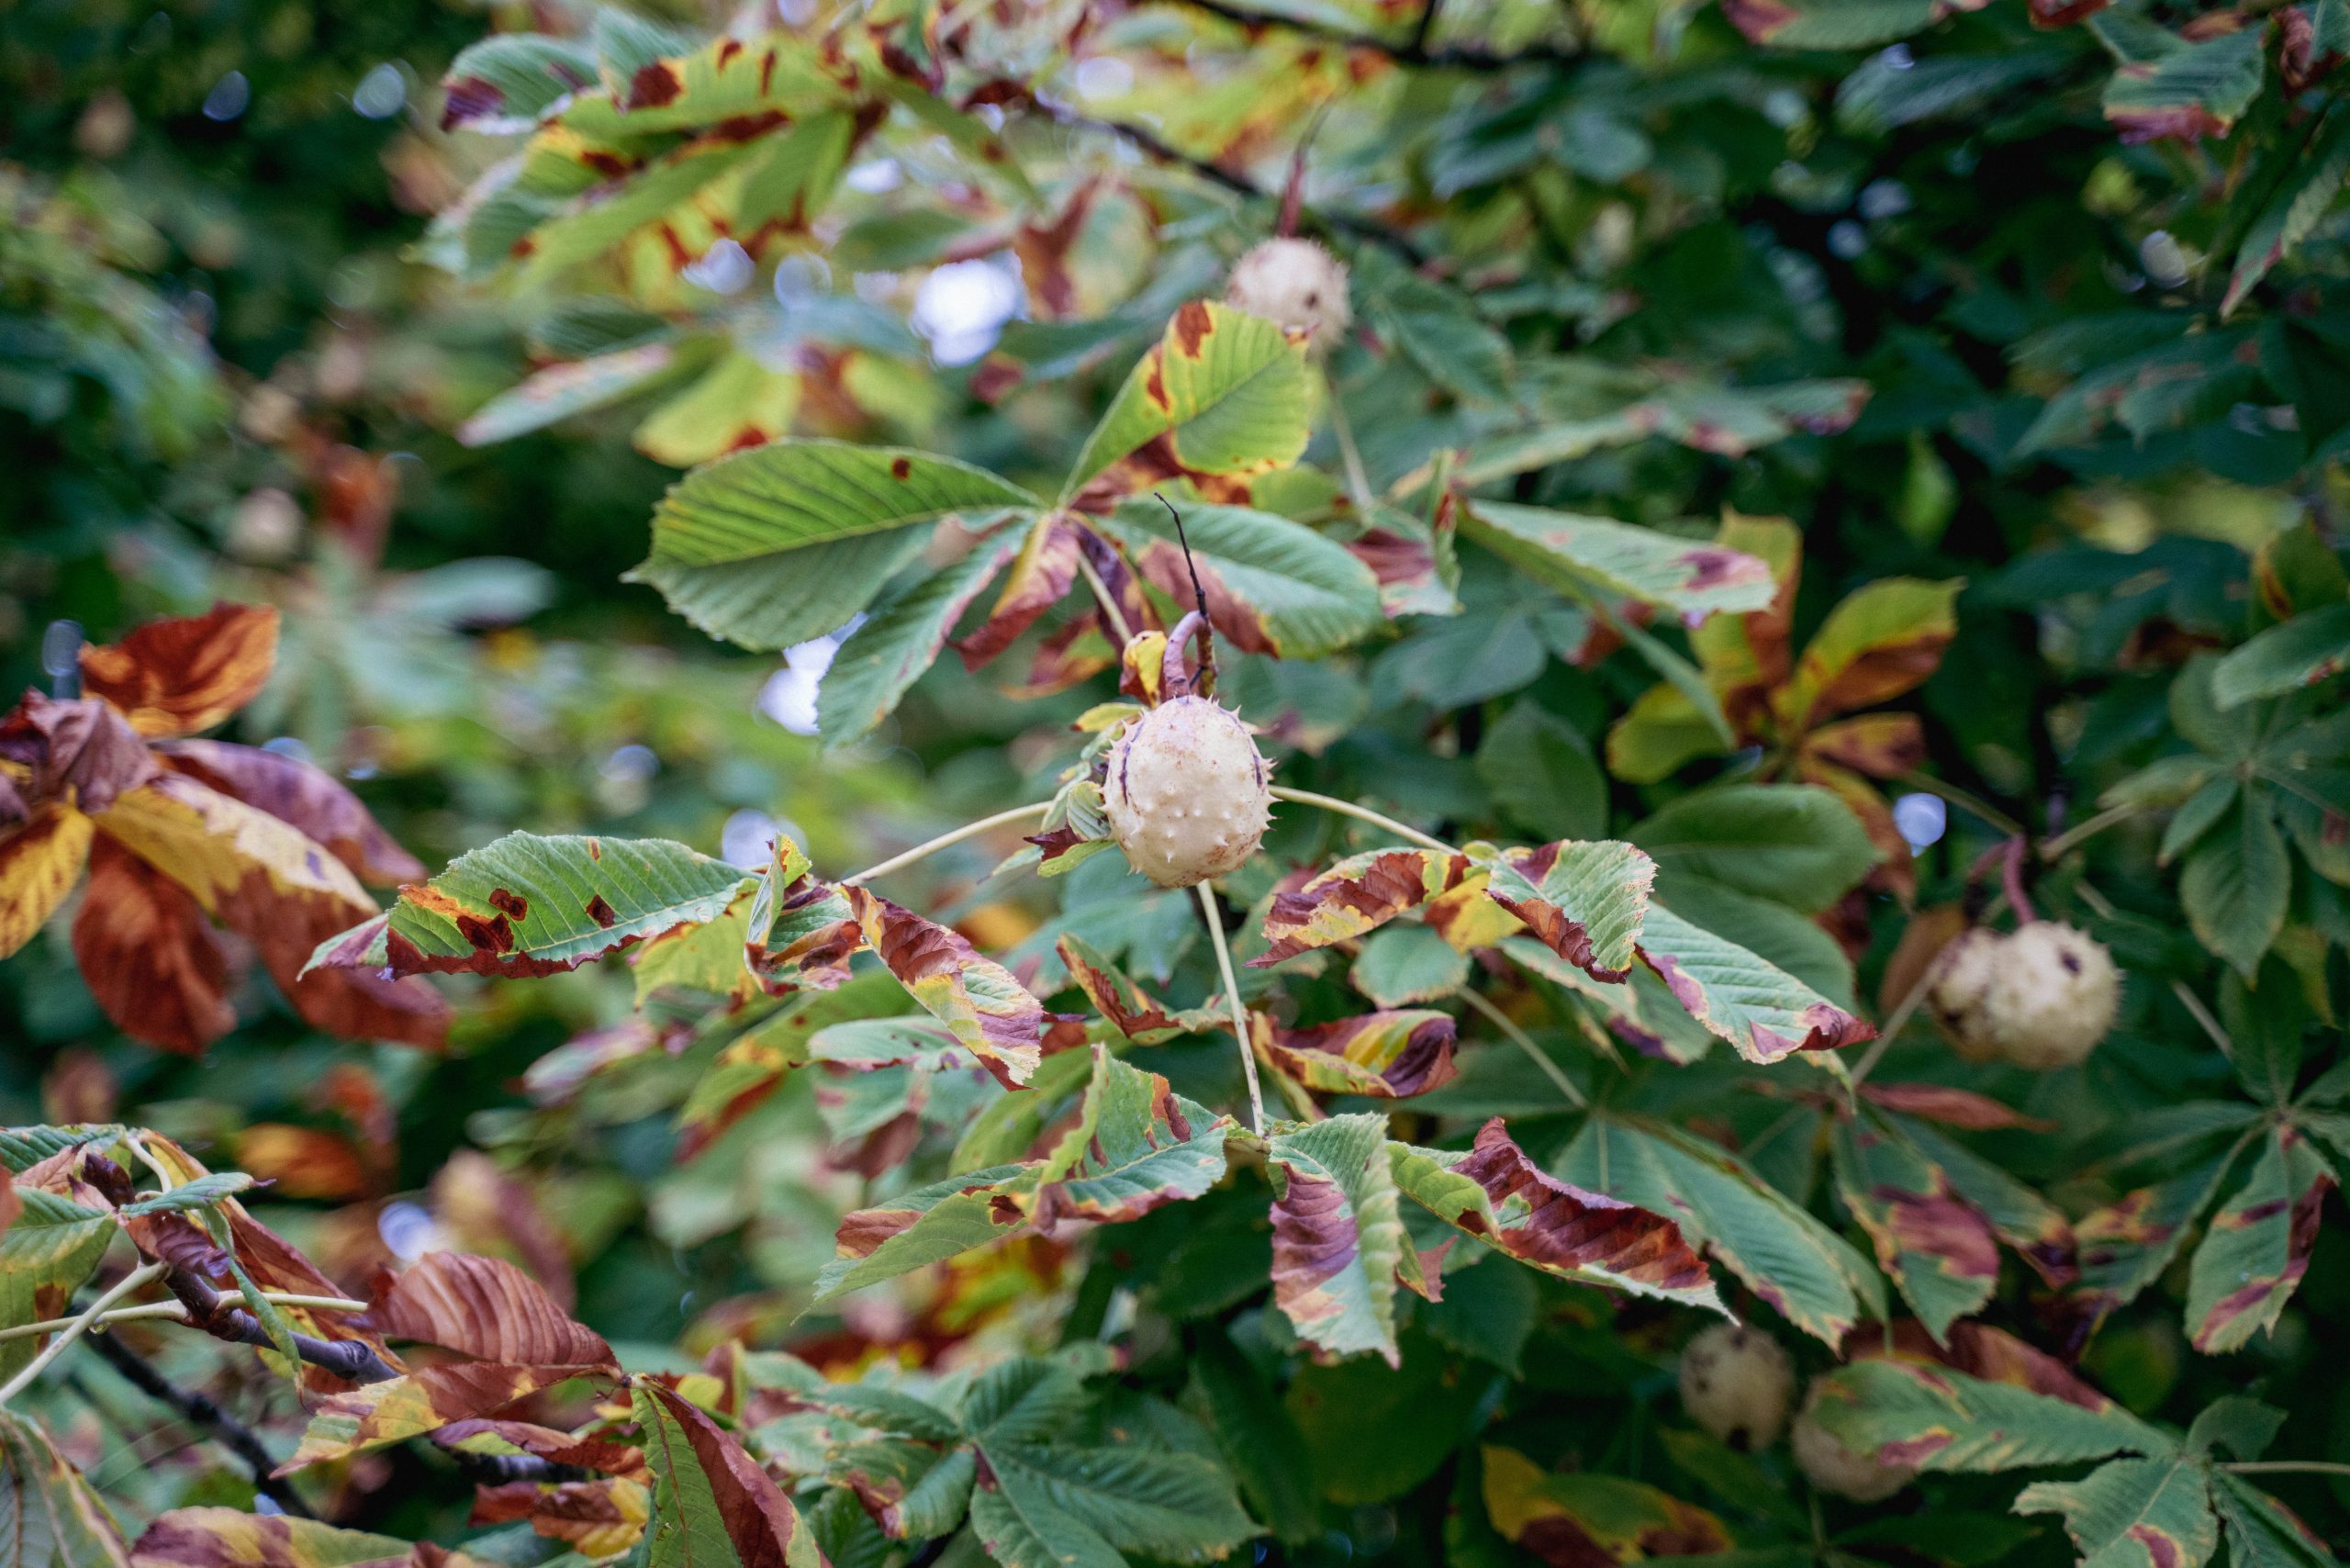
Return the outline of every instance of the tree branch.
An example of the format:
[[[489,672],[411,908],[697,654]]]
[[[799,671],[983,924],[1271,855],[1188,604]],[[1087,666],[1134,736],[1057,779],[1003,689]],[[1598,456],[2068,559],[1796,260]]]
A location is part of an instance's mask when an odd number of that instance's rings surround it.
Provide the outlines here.
[[[164,1276],[164,1283],[187,1309],[190,1324],[223,1340],[263,1348],[275,1348],[269,1332],[252,1313],[231,1304],[234,1298],[217,1291],[187,1269],[170,1265]],[[352,1382],[364,1383],[387,1382],[401,1375],[363,1340],[329,1340],[296,1332],[291,1338],[301,1360]]]
[[[255,1488],[286,1513],[304,1519],[316,1517],[291,1484],[272,1475],[276,1464],[255,1433],[205,1394],[179,1387],[113,1334],[100,1333],[89,1336],[89,1347],[139,1390],[172,1409],[186,1423],[229,1450],[250,1472]]]
[[[1342,28],[1306,18],[1259,10],[1226,0],[1181,0],[1184,4],[1248,28],[1280,28],[1344,47],[1380,52],[1401,64],[1496,73],[1528,63],[1564,65],[1580,62],[1580,50],[1561,46],[1537,45],[1505,52],[1472,45],[1429,46],[1427,39],[1433,28],[1437,5],[1426,6],[1410,39],[1399,40]]]

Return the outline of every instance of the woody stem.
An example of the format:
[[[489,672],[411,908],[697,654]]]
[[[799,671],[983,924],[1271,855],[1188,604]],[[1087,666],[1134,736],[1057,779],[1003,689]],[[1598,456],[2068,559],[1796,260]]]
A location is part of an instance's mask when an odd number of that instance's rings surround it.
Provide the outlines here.
[[[1269,792],[1277,799],[1316,807],[1352,817],[1387,831],[1421,846],[1449,855],[1459,853],[1452,846],[1353,802],[1311,791],[1273,785]]]
[[[185,1323],[190,1319],[186,1307],[176,1300],[115,1308],[103,1313],[90,1327],[102,1327],[127,1322],[155,1320]],[[272,1292],[263,1292],[263,1299],[280,1306],[291,1306],[310,1311],[361,1312],[368,1310],[369,1303],[350,1298]],[[63,1317],[0,1328],[0,1343],[34,1337],[69,1327],[76,1319]]]
[[[920,860],[935,852],[1002,825],[1043,815],[1049,811],[1053,802],[1046,801],[1013,808],[960,826],[839,881],[841,886],[861,884]]]
[[[1260,1085],[1249,1034],[1247,1013],[1238,991],[1236,971],[1213,888],[1205,881],[1194,884],[1215,952],[1244,1070],[1250,1108],[1251,1132],[1262,1136],[1265,1119]]]

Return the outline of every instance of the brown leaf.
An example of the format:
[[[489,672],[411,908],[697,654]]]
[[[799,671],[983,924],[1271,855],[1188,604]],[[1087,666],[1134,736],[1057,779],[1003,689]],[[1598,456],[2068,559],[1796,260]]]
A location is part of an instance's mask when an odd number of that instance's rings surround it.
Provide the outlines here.
[[[15,785],[25,801],[57,801],[94,815],[110,807],[120,794],[147,781],[158,769],[151,751],[118,713],[97,700],[58,700],[30,690],[0,723],[0,757],[27,770]]]
[[[238,1168],[274,1185],[274,1196],[345,1202],[365,1196],[373,1190],[374,1181],[364,1159],[348,1139],[329,1131],[281,1123],[257,1123],[235,1135],[235,1158]]]
[[[1863,1086],[1863,1097],[1886,1109],[1969,1130],[2020,1128],[2044,1132],[2056,1130],[2057,1123],[2026,1115],[1986,1095],[1951,1086],[1925,1083],[1889,1083],[1871,1081]]]
[[[470,1521],[477,1525],[528,1520],[536,1535],[567,1543],[586,1557],[607,1559],[626,1551],[639,1537],[650,1514],[649,1494],[641,1480],[607,1476],[597,1480],[567,1482],[549,1486],[527,1480],[480,1488]],[[469,1426],[509,1425],[504,1423],[464,1423]]]
[[[840,889],[866,938],[885,965],[919,1003],[946,1025],[959,1041],[1008,1089],[1024,1084],[1040,1062],[1048,1014],[1006,969],[983,956],[965,938],[856,885]]]
[[[698,1407],[658,1383],[639,1382],[638,1390],[658,1406],[661,1414],[684,1432],[691,1456],[666,1452],[654,1457],[655,1467],[675,1473],[689,1462],[700,1469],[743,1568],[788,1568],[791,1540],[802,1527],[795,1510],[777,1484],[732,1437]],[[667,1441],[666,1428],[648,1423],[647,1444]]]
[[[427,1255],[392,1281],[370,1307],[369,1321],[386,1337],[426,1341],[488,1361],[541,1365],[613,1367],[611,1350],[599,1336],[563,1314],[536,1282],[504,1260],[438,1251]]]
[[[0,1166],[0,1234],[4,1234],[22,1211],[23,1202],[16,1190],[14,1178],[5,1166]]]
[[[437,1431],[455,1422],[493,1414],[530,1395],[572,1379],[606,1373],[610,1367],[570,1364],[549,1366],[475,1361],[426,1366],[399,1377],[332,1393],[319,1401],[296,1453],[274,1473],[282,1476],[312,1464]]]
[[[430,1194],[435,1217],[465,1251],[512,1257],[541,1286],[558,1308],[569,1313],[576,1296],[569,1255],[561,1235],[548,1218],[529,1184],[500,1169],[489,1156],[470,1148],[456,1150],[431,1181]]]
[[[166,766],[289,823],[329,850],[363,880],[378,885],[424,879],[426,869],[380,826],[356,796],[329,773],[311,763],[263,749],[206,739],[163,742],[154,748]]]
[[[474,1439],[493,1438],[552,1462],[576,1466],[615,1475],[642,1476],[645,1467],[643,1450],[629,1444],[574,1434],[524,1421],[476,1418],[451,1424],[436,1434],[436,1442],[446,1448],[464,1447]]]
[[[1275,894],[1262,927],[1269,950],[1249,961],[1250,967],[1267,967],[1308,950],[1367,934],[1390,920],[1437,897],[1461,882],[1470,874],[1471,863],[1465,855],[1398,848],[1359,854],[1341,860],[1294,890]]]
[[[196,901],[183,889],[102,835],[91,846],[89,884],[71,935],[76,961],[95,1001],[116,1025],[136,1039],[177,1054],[195,1056],[233,1026],[236,1019],[226,996],[227,962]]]
[[[1282,1027],[1259,1012],[1250,1014],[1252,1044],[1259,1055],[1315,1091],[1401,1099],[1427,1092],[1450,1081],[1457,1074],[1452,1056],[1457,1026],[1449,1014],[1427,1010],[1381,1011],[1307,1027]]]
[[[1080,549],[1080,531],[1058,514],[1040,518],[1031,528],[1005,578],[997,600],[985,621],[969,634],[953,643],[967,670],[978,670],[998,655],[1065,596],[1075,578]]]
[[[217,725],[257,696],[270,676],[276,652],[280,619],[274,609],[220,603],[204,616],[158,620],[140,626],[117,644],[84,646],[80,656],[85,690],[118,709],[140,735],[190,735]]]
[[[92,839],[91,819],[74,808],[58,801],[38,806],[24,825],[0,834],[0,959],[16,954],[39,931],[80,879]]]
[[[1673,1221],[1661,1215],[1559,1182],[1537,1167],[1516,1144],[1501,1117],[1493,1117],[1480,1129],[1469,1155],[1452,1169],[1484,1190],[1495,1217],[1496,1233],[1487,1239],[1511,1255],[1536,1265],[1570,1273],[1594,1272],[1657,1292],[1711,1295],[1709,1268]]]

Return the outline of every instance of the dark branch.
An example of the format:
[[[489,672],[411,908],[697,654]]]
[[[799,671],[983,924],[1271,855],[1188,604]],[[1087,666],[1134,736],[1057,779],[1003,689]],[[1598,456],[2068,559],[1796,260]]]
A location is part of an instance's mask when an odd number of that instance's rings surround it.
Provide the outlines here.
[[[442,1444],[436,1437],[435,1443],[467,1480],[480,1485],[491,1486],[524,1481],[551,1484],[594,1479],[597,1473],[581,1467],[558,1463],[534,1455],[478,1453]]]
[[[1228,0],[1182,0],[1195,8],[1251,29],[1280,28],[1340,46],[1372,50],[1404,64],[1479,72],[1501,72],[1524,64],[1570,65],[1583,58],[1573,48],[1537,44],[1505,53],[1473,45],[1428,46],[1427,36],[1433,28],[1437,6],[1432,4],[1425,9],[1411,39],[1399,40],[1233,4]]]
[[[192,1325],[220,1339],[263,1348],[274,1348],[274,1342],[257,1316],[233,1303],[234,1298],[214,1289],[185,1267],[173,1266],[164,1277],[165,1285],[188,1311]],[[350,1381],[365,1383],[389,1381],[400,1375],[368,1345],[361,1340],[329,1340],[296,1332],[291,1338],[302,1361]]]
[[[226,1448],[248,1469],[256,1490],[287,1514],[307,1519],[316,1517],[288,1482],[272,1477],[276,1463],[254,1432],[204,1394],[183,1388],[164,1377],[153,1365],[125,1346],[114,1333],[101,1332],[88,1336],[85,1342],[137,1389],[173,1409],[185,1422]]]

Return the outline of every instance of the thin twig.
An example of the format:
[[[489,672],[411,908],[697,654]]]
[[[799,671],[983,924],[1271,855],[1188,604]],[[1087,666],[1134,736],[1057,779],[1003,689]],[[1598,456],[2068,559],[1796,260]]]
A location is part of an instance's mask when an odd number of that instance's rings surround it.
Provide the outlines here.
[[[272,1476],[277,1464],[255,1433],[207,1394],[180,1387],[112,1334],[97,1333],[91,1336],[89,1347],[135,1387],[176,1412],[182,1419],[228,1450],[248,1469],[256,1490],[274,1502],[284,1512],[304,1519],[316,1517],[290,1484]]]
[[[1310,791],[1275,785],[1269,790],[1274,798],[1316,807],[1356,818],[1427,848],[1449,855],[1460,853],[1454,846],[1353,802]]]
[[[1588,1099],[1560,1066],[1519,1026],[1489,1000],[1472,990],[1464,989],[1457,993],[1464,1002],[1483,1016],[1537,1064],[1549,1079],[1577,1109],[1588,1109]]]
[[[55,1338],[4,1386],[0,1386],[0,1406],[4,1406],[36,1380],[65,1350],[94,1326],[115,1302],[162,1277],[167,1271],[167,1265],[152,1261],[131,1271],[79,1315],[66,1322]]]
[[[1261,1137],[1265,1125],[1264,1107],[1245,1004],[1240,997],[1235,968],[1213,889],[1207,881],[1194,884],[1218,962],[1243,1066],[1250,1108],[1251,1131]]]
[[[1856,1092],[1893,1043],[1907,1026],[1930,991],[1937,972],[1937,965],[1930,963],[1899,1002],[1867,1050],[1854,1065],[1850,1075],[1851,1088]]]
[[[2047,862],[2056,861],[2072,849],[2109,827],[2131,819],[2139,813],[2140,808],[2132,803],[2110,808],[2042,843],[2038,849],[2039,857]]]
[[[839,885],[845,886],[864,883],[922,859],[937,851],[991,829],[1024,819],[1042,816],[1050,810],[1052,802],[1048,801],[1013,808],[963,825],[853,875],[841,879]]]
[[[1900,776],[1899,782],[1921,792],[1930,794],[1968,812],[2006,837],[2023,835],[2026,830],[2018,822],[1967,790],[1919,772],[1913,771]]]
[[[1416,24],[1414,38],[1399,40],[1292,16],[1257,10],[1225,0],[1183,0],[1195,8],[1251,29],[1279,28],[1344,47],[1370,50],[1404,64],[1494,73],[1529,63],[1565,65],[1580,61],[1579,51],[1561,46],[1536,45],[1505,52],[1470,44],[1428,48],[1426,38],[1435,20],[1436,6],[1427,6]]]
[[[187,1307],[177,1300],[116,1308],[105,1313],[94,1328],[122,1323],[151,1320],[187,1323],[192,1320]],[[270,1292],[263,1292],[263,1299],[276,1305],[295,1307],[311,1311],[358,1312],[368,1310],[369,1303],[350,1298]],[[61,1317],[0,1329],[0,1343],[54,1331],[73,1323],[73,1317]]]
[[[2221,1024],[2184,980],[2173,976],[2168,982],[2173,994],[2196,1021],[2226,1058],[2232,1061],[2235,1055],[2233,1043]],[[2074,892],[2101,918],[2111,919],[2117,912],[2116,906],[2095,887],[2085,879],[2076,884]]]
[[[2233,1462],[2221,1463],[2216,1468],[2227,1473],[2238,1474],[2282,1473],[2304,1473],[2340,1476],[2350,1476],[2350,1463],[2313,1461],[2272,1461],[2268,1462]]]

